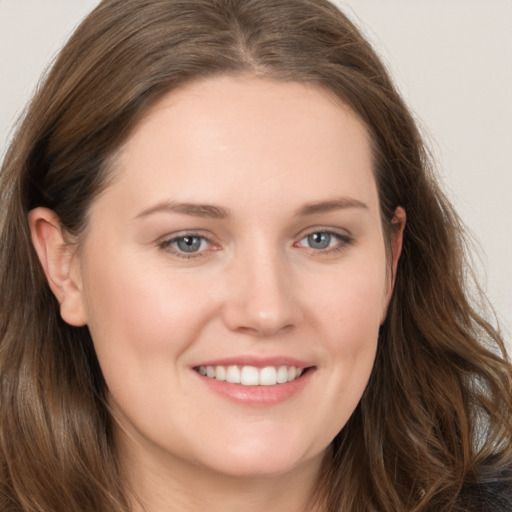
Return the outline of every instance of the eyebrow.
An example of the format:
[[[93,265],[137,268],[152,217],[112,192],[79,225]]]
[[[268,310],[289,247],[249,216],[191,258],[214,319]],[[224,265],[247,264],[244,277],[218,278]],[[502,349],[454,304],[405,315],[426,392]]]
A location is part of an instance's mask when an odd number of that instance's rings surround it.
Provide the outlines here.
[[[368,205],[361,201],[353,198],[348,198],[344,197],[344,198],[335,199],[331,200],[308,204],[298,210],[295,216],[305,216],[326,213],[338,210],[353,208],[368,209]]]
[[[185,203],[178,203],[170,201],[163,201],[142,211],[136,215],[135,219],[143,218],[155,213],[175,213],[198,217],[216,219],[226,219],[229,215],[229,211],[222,207],[207,204]]]
[[[186,203],[178,203],[170,201],[163,201],[142,211],[134,217],[137,219],[142,218],[157,213],[175,213],[198,217],[214,219],[225,219],[229,217],[230,213],[228,209],[218,206],[206,204]],[[353,208],[368,209],[368,205],[356,199],[350,198],[339,198],[305,205],[296,212],[295,216],[306,216],[331,212],[337,210]]]

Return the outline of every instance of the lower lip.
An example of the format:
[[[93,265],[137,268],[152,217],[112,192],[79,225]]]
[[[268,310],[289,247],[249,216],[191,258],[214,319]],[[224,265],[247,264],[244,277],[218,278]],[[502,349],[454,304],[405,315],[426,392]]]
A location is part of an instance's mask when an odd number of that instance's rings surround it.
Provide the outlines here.
[[[203,376],[194,370],[194,372],[209,389],[226,399],[236,403],[255,407],[262,406],[260,407],[275,405],[284,402],[301,392],[310,380],[315,368],[310,368],[300,377],[290,382],[268,386],[247,386],[240,384],[230,383]]]

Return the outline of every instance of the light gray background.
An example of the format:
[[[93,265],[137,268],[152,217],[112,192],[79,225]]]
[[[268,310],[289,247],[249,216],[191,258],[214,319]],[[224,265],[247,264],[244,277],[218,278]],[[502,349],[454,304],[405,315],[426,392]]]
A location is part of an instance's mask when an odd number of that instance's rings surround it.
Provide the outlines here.
[[[415,113],[437,159],[441,176],[450,196],[478,242],[474,253],[482,282],[497,312],[511,347],[512,315],[512,0],[337,0],[337,4],[363,29],[386,61],[400,89]],[[34,89],[40,76],[78,22],[97,4],[99,0],[0,0],[0,156],[4,153],[14,123]]]

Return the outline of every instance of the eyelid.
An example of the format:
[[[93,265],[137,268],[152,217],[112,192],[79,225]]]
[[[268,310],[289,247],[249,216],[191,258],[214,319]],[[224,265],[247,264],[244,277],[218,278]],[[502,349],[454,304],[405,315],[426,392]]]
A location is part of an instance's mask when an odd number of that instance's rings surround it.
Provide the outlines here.
[[[179,258],[188,259],[206,256],[204,253],[210,250],[218,250],[219,247],[212,236],[206,234],[200,230],[184,230],[179,232],[168,234],[158,239],[156,243],[158,247],[166,252]],[[171,245],[175,242],[186,237],[195,237],[203,240],[208,244],[207,248],[199,251],[188,253],[176,249]]]
[[[334,235],[340,237],[349,239],[353,239],[353,236],[350,231],[344,228],[335,227],[331,226],[319,225],[315,225],[302,230],[294,237],[296,240],[300,240],[309,235],[316,233],[325,233]]]
[[[354,238],[352,234],[345,229],[323,226],[314,226],[306,229],[299,233],[295,238],[294,247],[309,249],[307,247],[299,245],[305,238],[313,234],[322,233],[336,237],[339,241],[339,243],[332,247],[328,247],[324,249],[319,249],[309,248],[314,253],[321,255],[325,255],[331,252],[337,252],[344,249],[349,245],[354,244]]]

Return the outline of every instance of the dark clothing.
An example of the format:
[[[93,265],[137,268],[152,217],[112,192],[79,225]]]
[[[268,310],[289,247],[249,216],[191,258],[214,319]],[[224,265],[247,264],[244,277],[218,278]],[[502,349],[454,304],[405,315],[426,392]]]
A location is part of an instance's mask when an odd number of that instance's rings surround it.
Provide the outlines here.
[[[468,512],[512,512],[512,461],[508,464],[504,465],[502,461],[490,460],[481,465],[476,481],[466,484],[461,492]]]

